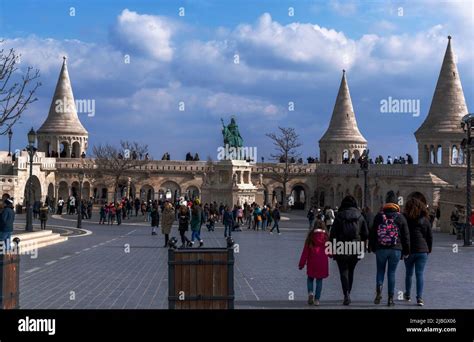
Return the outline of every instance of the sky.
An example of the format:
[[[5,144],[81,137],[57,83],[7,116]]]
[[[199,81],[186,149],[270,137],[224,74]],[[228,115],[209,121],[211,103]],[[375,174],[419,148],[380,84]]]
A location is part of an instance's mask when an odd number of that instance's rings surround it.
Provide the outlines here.
[[[29,107],[13,130],[13,150],[27,144],[26,132],[33,126],[36,130],[46,118],[64,55],[68,56],[68,67],[75,98],[95,102],[95,114],[79,113],[79,118],[89,133],[89,154],[94,144],[118,144],[121,139],[147,144],[153,157],[158,160],[164,152],[169,152],[172,159],[184,159],[186,152],[198,153],[203,161],[209,156],[215,160],[222,142],[221,117],[227,124],[234,115],[246,146],[257,147],[258,158],[269,160],[273,151],[272,142],[264,134],[277,131],[278,127],[294,127],[302,144],[299,150],[302,157],[319,156],[318,142],[328,126],[342,74],[345,68],[359,130],[367,140],[372,155],[397,156],[409,153],[417,157],[416,143],[413,133],[422,123],[428,112],[447,43],[447,36],[451,35],[468,109],[474,110],[474,10],[472,1],[350,1],[335,0],[323,1],[236,0],[152,1],[134,0],[62,1],[0,0],[0,39],[4,49],[14,48],[21,56],[20,72],[30,65],[40,70],[42,84],[37,93],[38,100]],[[420,114],[383,112],[380,103],[388,98],[414,101],[420,105]],[[8,137],[1,136],[0,149],[8,150]]]

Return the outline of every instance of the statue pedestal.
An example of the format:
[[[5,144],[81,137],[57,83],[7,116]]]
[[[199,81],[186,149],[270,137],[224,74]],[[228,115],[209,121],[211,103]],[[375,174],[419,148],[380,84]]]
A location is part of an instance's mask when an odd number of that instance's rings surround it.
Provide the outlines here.
[[[235,204],[242,205],[246,202],[250,204],[256,201],[259,196],[259,192],[264,191],[253,184],[251,178],[252,167],[249,162],[242,160],[223,160],[214,164],[214,171],[210,178],[202,188],[202,192],[203,202],[212,202],[216,201],[218,204],[222,203],[225,205],[232,206]]]

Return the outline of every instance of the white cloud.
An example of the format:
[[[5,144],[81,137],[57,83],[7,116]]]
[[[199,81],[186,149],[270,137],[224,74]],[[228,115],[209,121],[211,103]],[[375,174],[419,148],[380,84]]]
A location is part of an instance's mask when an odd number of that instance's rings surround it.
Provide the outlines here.
[[[159,61],[168,62],[172,60],[174,52],[171,39],[173,35],[178,27],[176,23],[164,17],[144,14],[139,14],[136,12],[124,9],[117,19],[117,23],[115,27],[115,32],[119,37],[121,43],[125,43],[129,47],[149,55]]]

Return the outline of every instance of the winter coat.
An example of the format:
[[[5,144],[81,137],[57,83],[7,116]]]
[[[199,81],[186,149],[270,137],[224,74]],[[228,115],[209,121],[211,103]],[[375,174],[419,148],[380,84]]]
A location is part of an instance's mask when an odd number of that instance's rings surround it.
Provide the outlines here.
[[[223,223],[231,226],[231,228],[234,224],[234,219],[231,211],[225,211],[223,215]]]
[[[192,231],[198,231],[201,229],[202,219],[202,208],[198,205],[194,205],[192,209],[191,228]]]
[[[319,279],[326,278],[329,276],[329,272],[328,257],[325,251],[326,247],[325,244],[328,238],[327,232],[321,229],[317,229],[312,235],[313,248],[305,244],[304,248],[302,252],[299,264],[299,268],[302,269],[306,265],[307,269],[307,273],[308,277]]]
[[[182,212],[181,209],[178,212],[179,231],[185,231],[189,230],[190,214],[188,209],[185,210],[187,211]]]
[[[393,204],[386,204],[383,208],[381,212],[376,215],[374,219],[374,222],[370,230],[369,237],[369,251],[374,252],[378,249],[394,249],[401,250],[403,255],[409,255],[410,249],[410,234],[407,222],[404,215],[400,213],[397,205]],[[394,223],[399,227],[399,231],[398,242],[393,246],[389,246],[389,247],[379,244],[378,239],[377,232],[379,225],[383,223],[383,215],[386,215],[387,219],[391,219],[394,218]]]
[[[277,221],[280,220],[281,216],[280,218],[280,213],[279,209],[277,209],[275,208],[272,213],[273,219]]]
[[[159,222],[160,218],[159,212],[157,208],[154,208],[151,213],[151,226],[153,227],[157,227],[159,226]]]
[[[162,229],[162,233],[165,234],[170,234],[173,223],[175,219],[175,213],[173,208],[171,207],[165,208],[167,207],[165,207],[162,213],[162,224],[161,222]]]
[[[39,215],[39,219],[42,221],[47,221],[48,217],[48,208],[46,207],[44,207],[40,209]]]
[[[430,223],[428,218],[424,217],[420,217],[419,219],[415,220],[406,217],[409,230],[410,240],[410,254],[417,253],[431,253],[432,249],[432,242],[433,240],[431,223]]]
[[[12,232],[13,230],[13,225],[15,218],[15,213],[11,207],[7,206],[3,209],[3,210],[0,216],[0,231],[3,232]]]
[[[342,241],[342,242],[351,241],[365,241],[368,239],[369,231],[366,222],[359,209],[354,207],[340,209],[337,213],[332,226],[329,239],[331,243]],[[344,234],[344,225],[351,222],[357,223],[357,227],[354,239],[350,238]],[[339,254],[335,254],[334,257],[335,260],[342,259],[343,255]]]
[[[327,209],[324,213],[325,219],[325,223],[327,226],[331,226],[334,222],[335,217],[334,212],[332,209]]]

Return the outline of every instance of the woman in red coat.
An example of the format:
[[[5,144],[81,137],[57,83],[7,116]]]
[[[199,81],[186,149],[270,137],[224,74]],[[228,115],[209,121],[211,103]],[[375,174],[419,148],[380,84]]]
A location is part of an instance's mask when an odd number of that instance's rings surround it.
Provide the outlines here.
[[[322,290],[322,283],[323,279],[329,276],[328,256],[325,251],[326,247],[325,245],[328,239],[327,231],[324,222],[318,219],[315,224],[313,229],[308,233],[300,260],[299,265],[299,270],[303,269],[306,264],[307,270],[308,304],[318,306]],[[316,278],[316,292],[314,292],[314,281]]]

